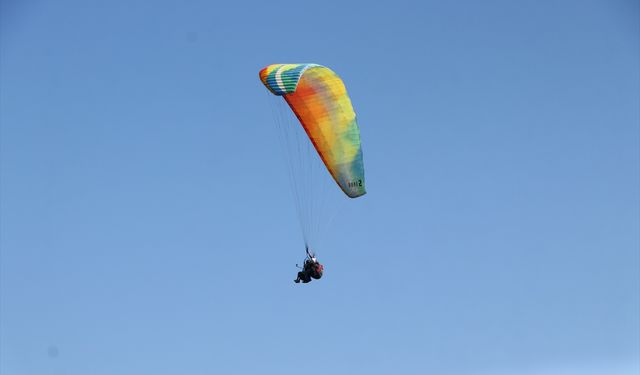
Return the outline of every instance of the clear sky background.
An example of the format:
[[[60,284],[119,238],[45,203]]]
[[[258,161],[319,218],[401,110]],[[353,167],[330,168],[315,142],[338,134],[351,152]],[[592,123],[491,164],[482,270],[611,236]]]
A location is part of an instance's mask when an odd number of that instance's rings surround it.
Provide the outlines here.
[[[637,374],[640,367],[640,7],[638,1],[320,1],[316,2],[240,1],[2,1],[0,11],[0,178],[0,374],[133,374],[436,374],[440,375],[535,374]],[[360,122],[368,189],[366,197],[350,201],[328,237],[321,257],[327,269],[323,280],[303,286],[292,283],[303,247],[270,111],[257,71],[275,62],[316,62],[333,68],[346,83]]]

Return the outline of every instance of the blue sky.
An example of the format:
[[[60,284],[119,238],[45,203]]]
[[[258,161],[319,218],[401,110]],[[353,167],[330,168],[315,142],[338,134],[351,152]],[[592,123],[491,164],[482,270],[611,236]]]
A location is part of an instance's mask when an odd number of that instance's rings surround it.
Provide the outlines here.
[[[22,374],[312,374],[637,374],[640,366],[640,10],[637,1],[276,2],[148,1],[4,1],[0,5],[0,374]],[[316,62],[333,68],[345,81],[359,118],[369,194],[348,204],[325,239],[326,277],[303,287],[292,282],[302,251],[301,239],[268,103],[257,73],[265,65],[278,62]]]

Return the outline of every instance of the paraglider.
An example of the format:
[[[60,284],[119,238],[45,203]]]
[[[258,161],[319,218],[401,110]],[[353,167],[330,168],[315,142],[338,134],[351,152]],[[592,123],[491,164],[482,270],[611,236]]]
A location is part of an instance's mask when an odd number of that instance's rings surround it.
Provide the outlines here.
[[[293,282],[298,283],[301,281],[304,283],[308,283],[313,279],[319,279],[322,277],[324,270],[324,266],[319,262],[314,254],[310,252],[308,248],[306,249],[307,257],[303,264],[302,271],[298,272],[297,277]]]
[[[322,229],[326,228],[331,220],[324,215],[325,208],[335,201],[343,200],[345,195],[350,198],[357,198],[366,194],[362,148],[360,140],[360,132],[356,119],[356,115],[344,84],[340,77],[329,68],[315,64],[273,64],[262,69],[259,74],[261,81],[272,94],[283,99],[273,105],[275,118],[282,135],[281,139],[286,152],[290,182],[308,257],[296,281],[306,283],[313,278],[319,279],[322,275],[322,266],[309,251],[310,248],[317,249]],[[340,190],[334,188],[321,188],[331,180],[337,184]],[[341,197],[327,198],[328,195],[341,190],[345,194]]]

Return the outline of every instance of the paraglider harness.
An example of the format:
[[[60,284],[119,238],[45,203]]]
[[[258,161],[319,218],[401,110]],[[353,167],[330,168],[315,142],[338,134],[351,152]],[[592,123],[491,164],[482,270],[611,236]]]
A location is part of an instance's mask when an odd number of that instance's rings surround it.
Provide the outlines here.
[[[314,254],[313,254],[307,246],[306,251],[307,256],[305,260],[302,267],[296,264],[297,267],[302,269],[302,271],[298,272],[297,280],[293,280],[297,283],[301,281],[304,283],[307,283],[311,281],[311,279],[320,279],[323,274],[323,265],[318,262]]]

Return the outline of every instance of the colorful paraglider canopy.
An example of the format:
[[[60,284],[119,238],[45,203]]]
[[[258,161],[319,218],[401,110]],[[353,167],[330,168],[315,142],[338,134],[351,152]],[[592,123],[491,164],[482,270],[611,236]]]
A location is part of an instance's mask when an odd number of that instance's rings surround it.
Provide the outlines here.
[[[365,194],[364,168],[359,129],[351,102],[344,84],[337,74],[328,68],[317,64],[274,64],[266,67],[260,71],[260,78],[265,86],[274,94],[283,97],[298,119],[332,177],[347,196],[355,198]]]

